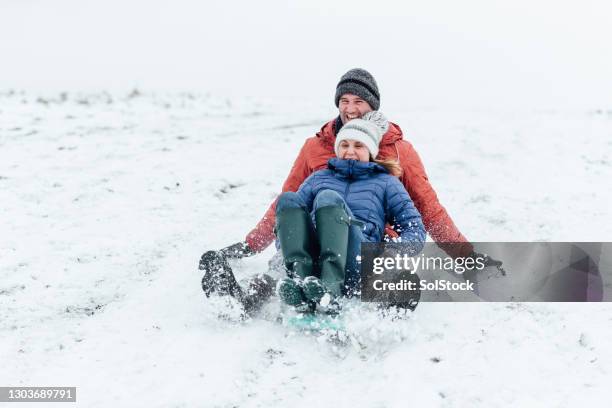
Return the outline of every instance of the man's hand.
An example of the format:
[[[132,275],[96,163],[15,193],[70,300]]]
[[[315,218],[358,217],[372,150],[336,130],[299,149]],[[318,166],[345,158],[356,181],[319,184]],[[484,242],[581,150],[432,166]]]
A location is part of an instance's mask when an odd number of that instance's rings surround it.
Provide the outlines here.
[[[231,245],[220,250],[223,255],[228,258],[239,258],[248,257],[254,255],[255,253],[248,245],[246,242],[240,242],[235,244]]]
[[[468,256],[473,259],[479,258],[484,259],[483,263],[485,267],[494,266],[505,276],[506,272],[502,267],[503,262],[499,260],[497,260],[485,254],[483,254],[474,251]]]

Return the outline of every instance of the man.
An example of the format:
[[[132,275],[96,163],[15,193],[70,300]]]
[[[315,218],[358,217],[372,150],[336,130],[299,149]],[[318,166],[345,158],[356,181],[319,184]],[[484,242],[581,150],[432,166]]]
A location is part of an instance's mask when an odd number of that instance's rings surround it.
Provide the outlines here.
[[[440,203],[434,190],[430,184],[421,160],[411,143],[403,139],[403,133],[398,125],[389,122],[389,128],[382,138],[377,159],[392,159],[398,161],[403,171],[400,180],[405,187],[422,217],[426,230],[435,242],[452,257],[473,256],[473,247],[455,225],[445,209]],[[307,139],[302,147],[282,188],[282,192],[296,191],[305,179],[315,171],[326,168],[328,159],[334,157],[334,144],[336,135],[343,125],[352,119],[359,118],[368,112],[380,109],[380,94],[374,77],[367,70],[356,68],[350,70],[341,77],[337,85],[335,95],[335,103],[339,110],[338,117],[326,123],[316,135]],[[263,251],[275,240],[274,232],[276,199],[270,206],[255,228],[249,232],[244,241],[230,246],[214,254],[210,251],[203,256],[199,268],[205,270],[210,263],[223,264],[224,268],[216,268],[231,274],[231,270],[221,257],[239,258]],[[232,276],[223,285],[240,290]],[[398,237],[397,233],[388,225],[385,231],[388,237]],[[204,287],[204,291],[208,293],[211,289]]]
[[[342,76],[336,88],[335,103],[339,110],[339,116],[323,126],[316,136],[307,139],[299,154],[281,191],[296,191],[305,179],[315,171],[325,168],[328,159],[334,156],[334,143],[337,132],[349,120],[359,118],[368,112],[379,109],[380,99],[377,83],[370,73],[362,69],[352,69]],[[398,160],[403,170],[401,180],[422,216],[427,231],[434,241],[454,256],[466,256],[471,253],[472,247],[457,228],[444,208],[440,203],[434,190],[430,184],[419,156],[410,143],[403,139],[402,131],[396,124],[390,123],[389,130],[384,134],[380,144],[380,151],[377,158]],[[275,219],[275,200],[259,223],[246,237],[244,247],[246,251],[261,252],[274,240],[273,230]],[[386,233],[391,237],[398,236],[388,227]],[[443,245],[446,243],[464,243],[464,245]]]

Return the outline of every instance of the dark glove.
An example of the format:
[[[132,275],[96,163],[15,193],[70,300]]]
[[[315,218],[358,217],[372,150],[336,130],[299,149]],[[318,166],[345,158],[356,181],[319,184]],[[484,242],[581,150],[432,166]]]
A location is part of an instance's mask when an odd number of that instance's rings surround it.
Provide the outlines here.
[[[506,276],[506,272],[502,267],[503,262],[499,260],[497,260],[487,255],[479,253],[474,251],[469,256],[469,258],[474,258],[472,259],[480,258],[485,259],[482,261],[485,267],[494,266],[500,271],[502,275]]]
[[[240,242],[235,244],[231,245],[220,250],[223,255],[228,258],[239,258],[248,257],[254,255],[255,253],[248,245],[246,242]]]

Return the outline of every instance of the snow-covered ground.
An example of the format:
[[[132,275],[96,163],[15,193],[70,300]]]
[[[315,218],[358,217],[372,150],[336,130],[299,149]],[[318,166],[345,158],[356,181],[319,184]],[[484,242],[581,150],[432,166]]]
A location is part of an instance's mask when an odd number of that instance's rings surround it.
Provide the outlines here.
[[[265,318],[237,324],[218,320],[219,304],[203,298],[197,264],[201,252],[237,242],[254,226],[278,191],[304,139],[336,114],[330,101],[230,99],[207,94],[41,94],[4,91],[0,96],[0,386],[77,386],[79,407],[135,406],[270,407],[284,406],[375,407],[437,406],[448,407],[544,406],[557,407],[606,403],[612,374],[612,308],[611,304],[423,303],[411,317],[392,322],[367,314],[352,322],[367,344],[366,351],[338,350],[311,337],[290,336],[285,328]],[[385,111],[418,150],[439,196],[461,230],[473,241],[609,241],[612,234],[609,181],[612,177],[612,110],[464,111],[427,108]],[[262,254],[233,264],[240,278],[266,269],[271,248]]]

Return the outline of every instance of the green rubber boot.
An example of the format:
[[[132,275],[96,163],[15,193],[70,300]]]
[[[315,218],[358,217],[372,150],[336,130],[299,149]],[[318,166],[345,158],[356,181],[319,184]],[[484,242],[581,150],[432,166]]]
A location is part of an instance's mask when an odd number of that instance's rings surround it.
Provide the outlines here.
[[[343,207],[339,206],[326,206],[318,209],[315,213],[315,218],[316,230],[320,248],[320,255],[319,262],[321,274],[320,273],[322,283],[333,298],[337,298],[341,296],[345,280],[345,272],[347,260],[349,229],[349,218]]]
[[[298,306],[306,302],[302,289],[296,280],[286,277],[279,280],[277,286],[276,290],[279,297],[285,304],[292,306]]]
[[[332,296],[329,291],[320,279],[313,276],[305,278],[302,284],[303,293],[309,304],[313,306],[313,309],[319,306],[318,310],[329,315],[337,315],[340,311],[341,307],[337,299]]]
[[[303,208],[289,208],[280,212],[277,216],[277,236],[279,240],[286,270],[294,277],[303,278],[313,275],[313,258],[312,254],[316,253],[315,245],[316,241],[312,228],[309,214]]]
[[[326,290],[321,280],[313,276],[309,276],[303,280],[303,293],[307,300],[315,303],[319,303],[326,292]]]

